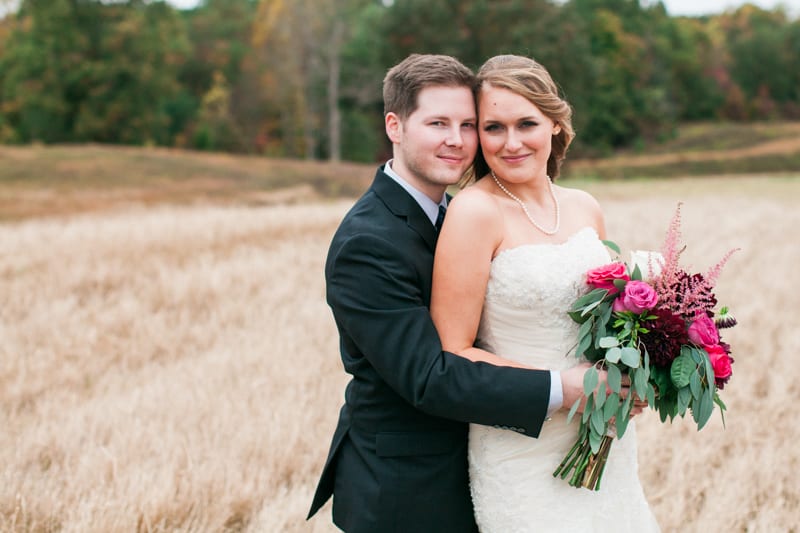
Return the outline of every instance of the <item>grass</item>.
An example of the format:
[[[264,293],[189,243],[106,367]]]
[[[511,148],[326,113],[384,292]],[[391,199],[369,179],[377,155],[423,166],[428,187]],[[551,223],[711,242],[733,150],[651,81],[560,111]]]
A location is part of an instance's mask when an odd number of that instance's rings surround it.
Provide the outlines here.
[[[92,146],[0,147],[0,289],[0,531],[12,533],[219,532],[331,532],[330,504],[310,523],[303,520],[329,443],[347,379],[340,365],[334,322],[325,304],[322,265],[331,234],[354,198],[371,181],[374,165],[336,165],[147,148]],[[664,531],[795,531],[800,492],[794,476],[800,427],[791,423],[793,401],[800,393],[800,374],[787,361],[800,350],[798,335],[773,313],[796,306],[798,251],[787,231],[799,224],[800,179],[793,140],[768,128],[756,144],[736,148],[733,134],[698,129],[688,132],[698,145],[719,137],[719,144],[669,153],[621,154],[607,161],[575,162],[575,168],[621,168],[625,180],[609,180],[594,172],[575,173],[562,184],[590,190],[604,206],[610,237],[627,248],[652,248],[659,243],[676,202],[685,201],[686,261],[702,269],[732,246],[742,247],[723,273],[717,293],[741,321],[725,339],[734,346],[734,377],[722,395],[729,408],[725,430],[716,416],[700,434],[681,421],[663,427],[651,413],[638,419],[640,478]],[[720,175],[733,160],[741,168],[776,168],[782,172]],[[669,173],[669,179],[646,178]]]
[[[0,428],[0,531],[12,533],[221,532],[331,532],[330,505],[308,523],[304,519],[331,438],[347,379],[341,367],[334,323],[324,300],[323,263],[330,236],[352,201],[307,200],[289,205],[133,204],[0,223],[0,272]],[[663,531],[795,531],[800,492],[795,475],[800,459],[800,426],[792,422],[794,401],[800,394],[800,373],[790,361],[800,349],[800,337],[778,311],[796,308],[798,249],[787,230],[800,225],[800,179],[762,177],[571,183],[591,190],[605,208],[609,236],[627,248],[654,248],[660,241],[677,200],[684,200],[685,261],[703,270],[733,246],[742,247],[722,273],[717,296],[731,307],[741,324],[725,335],[734,348],[734,376],[722,395],[729,408],[724,429],[717,415],[699,434],[690,422],[662,426],[651,412],[638,418],[639,475]]]
[[[16,147],[0,146],[0,220],[17,220],[35,217],[82,212],[100,212],[133,205],[150,206],[165,203],[183,205],[269,205],[353,197],[365,189],[374,175],[376,165],[347,163],[333,164],[155,148],[142,148],[89,145],[73,145]],[[567,160],[563,176],[569,180],[636,180],[657,177],[682,178],[689,176],[736,175],[740,177],[769,174],[795,176],[800,172],[800,123],[764,123],[760,124],[695,124],[681,127],[675,140],[649,148],[644,152],[623,152],[602,160]]]
[[[364,189],[374,175],[374,166],[347,163],[333,164],[195,152],[157,148],[142,148],[89,145],[85,146],[66,146],[0,147],[0,219],[10,220],[52,214],[98,211],[115,208],[122,205],[189,204],[193,203],[265,205],[321,197],[345,197],[357,194]]]

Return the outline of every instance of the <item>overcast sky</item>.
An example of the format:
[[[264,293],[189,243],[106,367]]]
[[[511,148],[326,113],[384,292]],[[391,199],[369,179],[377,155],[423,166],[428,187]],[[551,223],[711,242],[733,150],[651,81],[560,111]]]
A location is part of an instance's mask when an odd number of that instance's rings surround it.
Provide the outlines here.
[[[697,15],[722,12],[729,8],[735,8],[747,2],[743,0],[663,0],[668,12],[672,15]],[[779,4],[785,5],[792,16],[796,16],[800,15],[800,0],[750,0],[750,2],[766,9],[771,9]],[[195,7],[199,2],[199,0],[167,0],[176,7]]]
[[[698,15],[716,13],[724,11],[731,8],[735,8],[745,3],[745,0],[663,0],[668,12],[672,15]],[[785,6],[792,17],[796,17],[800,16],[800,0],[750,0],[750,2],[766,9],[771,9],[779,5]],[[166,0],[171,4],[180,8],[188,8],[196,6],[200,0]],[[3,0],[0,0],[0,13],[2,13]],[[649,0],[640,0],[644,2]]]

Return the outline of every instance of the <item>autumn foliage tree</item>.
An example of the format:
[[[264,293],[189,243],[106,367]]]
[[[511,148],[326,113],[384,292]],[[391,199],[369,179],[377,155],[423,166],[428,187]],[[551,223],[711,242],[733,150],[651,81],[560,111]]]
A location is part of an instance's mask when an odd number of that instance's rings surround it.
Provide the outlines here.
[[[0,20],[0,142],[97,142],[160,145],[254,153],[297,158],[372,161],[386,157],[390,151],[382,127],[381,81],[389,68],[411,52],[454,54],[473,69],[495,53],[514,53],[533,57],[548,67],[572,107],[578,138],[572,149],[589,155],[667,138],[681,121],[800,119],[800,22],[782,9],[766,10],[752,5],[707,17],[671,17],[661,3],[638,0],[392,0],[202,0],[196,8],[180,11],[158,0],[22,0],[16,12]]]

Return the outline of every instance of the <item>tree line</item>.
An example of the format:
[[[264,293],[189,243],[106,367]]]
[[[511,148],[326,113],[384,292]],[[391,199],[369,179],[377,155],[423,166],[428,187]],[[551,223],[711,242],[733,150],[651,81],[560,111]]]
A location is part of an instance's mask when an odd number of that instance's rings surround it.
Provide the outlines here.
[[[312,159],[372,161],[386,156],[388,147],[382,131],[381,81],[387,69],[411,52],[453,54],[473,69],[498,52],[532,56],[549,69],[575,110],[576,150],[589,154],[671,137],[680,121],[800,119],[800,22],[781,9],[767,10],[751,5],[709,17],[671,17],[660,2],[629,0],[569,0],[561,4],[542,0],[206,0],[193,10],[178,10],[160,1],[23,0],[17,12],[0,19],[0,143],[72,143],[91,142],[168,146]]]

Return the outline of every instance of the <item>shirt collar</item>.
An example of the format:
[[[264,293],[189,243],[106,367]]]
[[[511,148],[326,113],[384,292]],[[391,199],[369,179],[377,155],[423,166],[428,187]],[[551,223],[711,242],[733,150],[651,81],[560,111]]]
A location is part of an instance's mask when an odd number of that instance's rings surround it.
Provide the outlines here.
[[[422,209],[434,225],[438,217],[439,209],[439,205],[447,207],[447,196],[445,193],[439,203],[436,203],[429,197],[414,187],[404,179],[391,168],[391,164],[393,160],[389,160],[384,166],[384,173],[394,180],[410,194]]]

